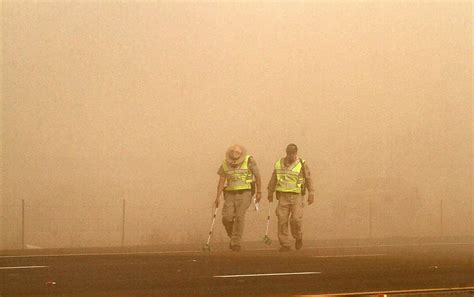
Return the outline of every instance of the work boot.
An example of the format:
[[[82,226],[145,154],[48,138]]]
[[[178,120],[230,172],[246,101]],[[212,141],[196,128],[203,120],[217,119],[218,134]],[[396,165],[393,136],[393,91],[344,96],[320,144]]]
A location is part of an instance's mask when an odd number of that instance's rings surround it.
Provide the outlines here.
[[[292,249],[288,246],[281,246],[279,250],[281,252],[290,252],[291,250]]]
[[[240,252],[241,250],[241,246],[237,245],[232,245],[234,246],[231,246],[232,251],[236,252]]]
[[[301,249],[303,245],[302,238],[298,239],[296,239],[295,244],[295,248],[296,250],[300,250]]]

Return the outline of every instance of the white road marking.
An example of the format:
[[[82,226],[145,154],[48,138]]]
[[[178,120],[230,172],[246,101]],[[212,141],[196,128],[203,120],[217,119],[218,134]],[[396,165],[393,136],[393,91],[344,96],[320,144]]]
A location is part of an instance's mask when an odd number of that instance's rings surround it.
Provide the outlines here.
[[[294,297],[307,297],[340,296],[365,296],[369,295],[388,294],[408,294],[413,293],[442,292],[465,291],[470,291],[474,289],[474,287],[453,287],[451,288],[442,288],[420,289],[394,290],[388,291],[382,291],[362,292],[340,293],[329,293],[325,294],[307,295],[291,295]]]
[[[412,247],[433,246],[441,246],[462,245],[473,245],[473,243],[424,243],[418,244],[414,243],[416,244],[392,244],[370,245],[352,245],[342,246],[344,245],[338,246],[330,246],[310,247],[306,247],[303,249],[325,249],[344,248],[370,248],[391,247]]]
[[[385,256],[388,254],[353,254],[349,255],[335,255],[317,256],[311,256],[314,258],[344,258],[361,257],[372,257]]]
[[[248,277],[252,277],[271,276],[277,276],[296,275],[304,275],[317,274],[321,274],[321,272],[293,272],[289,273],[273,273],[255,274],[251,274],[231,275],[223,275],[213,276],[216,278],[229,278]]]
[[[0,270],[7,270],[24,269],[33,269],[42,268],[46,268],[49,266],[17,266],[15,267],[0,267]]]

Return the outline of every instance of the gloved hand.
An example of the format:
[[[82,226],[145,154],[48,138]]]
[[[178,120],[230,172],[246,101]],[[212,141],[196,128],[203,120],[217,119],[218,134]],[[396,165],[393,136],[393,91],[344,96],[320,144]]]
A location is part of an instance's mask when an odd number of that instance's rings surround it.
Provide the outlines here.
[[[310,193],[308,196],[308,205],[311,205],[314,201],[314,193]]]
[[[262,193],[261,192],[257,192],[256,196],[255,200],[256,198],[256,203],[259,203],[262,197]]]
[[[268,200],[269,202],[273,202],[273,193],[268,193]]]
[[[214,202],[215,207],[218,208],[219,207],[220,201],[219,197],[217,197]]]

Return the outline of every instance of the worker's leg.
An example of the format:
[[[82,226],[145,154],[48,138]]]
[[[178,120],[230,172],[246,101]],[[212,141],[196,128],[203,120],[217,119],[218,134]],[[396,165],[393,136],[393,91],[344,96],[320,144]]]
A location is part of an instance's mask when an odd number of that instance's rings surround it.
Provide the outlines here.
[[[231,241],[231,245],[235,245],[240,246],[241,240],[243,234],[245,223],[245,214],[251,203],[251,191],[243,191],[235,196],[235,215],[233,228]]]
[[[278,228],[277,226],[278,234],[278,238],[281,246],[285,246],[290,247],[290,242],[288,236],[288,221],[290,213],[290,209],[291,201],[289,197],[290,194],[284,193],[277,193],[278,205],[276,209],[276,213],[278,220]]]
[[[227,191],[225,192],[224,193],[224,199],[225,199],[222,211],[222,222],[229,237],[230,239],[232,235],[234,220],[235,205],[234,204],[236,195],[228,191]]]

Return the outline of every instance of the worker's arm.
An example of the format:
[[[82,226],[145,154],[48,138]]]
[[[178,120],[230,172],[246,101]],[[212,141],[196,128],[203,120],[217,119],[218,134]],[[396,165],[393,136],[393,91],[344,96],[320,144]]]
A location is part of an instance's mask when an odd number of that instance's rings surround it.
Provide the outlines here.
[[[305,182],[306,189],[308,190],[308,204],[312,204],[314,201],[314,187],[313,180],[310,169],[309,168],[305,161],[304,163]]]
[[[226,176],[221,174],[218,182],[217,189],[216,198],[214,203],[215,203],[216,208],[218,207],[220,202],[220,198],[224,189],[225,182],[226,180]]]
[[[262,187],[261,178],[258,167],[256,162],[252,157],[249,161],[249,168],[254,176],[255,176],[256,188],[256,202],[258,202],[261,200],[262,192]]]
[[[223,166],[221,165],[218,170],[217,173],[219,175],[219,179],[218,183],[217,188],[216,198],[214,202],[216,208],[219,206],[220,198],[223,192],[225,185],[226,179],[226,175]]]
[[[272,174],[272,176],[270,180],[267,188],[268,192],[268,198],[269,202],[272,202],[273,200],[273,194],[275,191],[277,181],[276,176],[276,174],[275,169]]]

